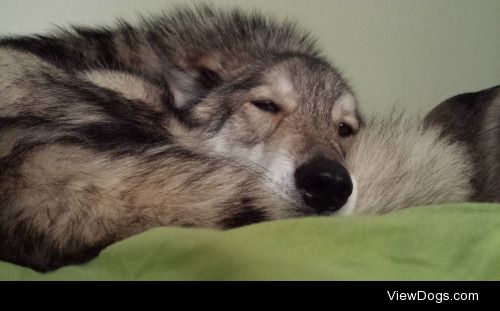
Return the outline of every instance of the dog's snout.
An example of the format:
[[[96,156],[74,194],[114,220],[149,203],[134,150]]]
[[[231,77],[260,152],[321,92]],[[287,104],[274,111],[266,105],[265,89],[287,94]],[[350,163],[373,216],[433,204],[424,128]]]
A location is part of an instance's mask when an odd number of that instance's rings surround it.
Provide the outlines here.
[[[306,204],[314,209],[317,213],[332,212],[341,208],[347,201],[353,190],[353,185],[349,174],[343,165],[336,161],[328,159],[324,157],[319,157],[302,164],[295,172],[295,180],[297,188],[301,191]]]

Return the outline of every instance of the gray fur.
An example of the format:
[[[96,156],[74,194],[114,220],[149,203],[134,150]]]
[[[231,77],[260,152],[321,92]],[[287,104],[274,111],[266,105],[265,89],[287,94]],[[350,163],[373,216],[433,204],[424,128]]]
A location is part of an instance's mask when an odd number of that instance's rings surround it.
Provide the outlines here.
[[[319,55],[311,39],[288,22],[274,22],[259,15],[244,14],[238,11],[220,12],[204,7],[193,10],[178,10],[160,17],[147,19],[135,27],[123,23],[115,29],[78,28],[60,31],[52,36],[15,37],[0,39],[0,254],[0,258],[42,270],[54,269],[64,264],[82,262],[94,256],[106,245],[158,225],[229,228],[261,221],[314,214],[313,210],[304,204],[293,182],[293,170],[309,159],[320,154],[340,160],[353,137],[342,138],[337,133],[340,122],[348,123],[357,131],[359,121],[355,100],[349,87],[336,70]],[[280,107],[275,113],[263,111],[253,104],[254,100],[272,100]]]
[[[474,193],[473,200],[487,202],[500,202],[500,190],[499,186],[500,180],[500,86],[490,88],[476,92],[460,94],[446,100],[431,111],[426,117],[425,121],[427,126],[437,126],[442,128],[442,136],[447,137],[451,140],[465,145],[473,161],[475,169],[473,180]]]
[[[287,22],[274,22],[257,14],[249,15],[236,11],[225,12],[202,7],[195,9],[181,9],[160,17],[146,19],[137,27],[122,23],[114,29],[77,28],[60,31],[52,36],[15,37],[0,39],[0,231],[0,259],[29,266],[39,270],[50,270],[66,264],[82,262],[92,258],[106,245],[156,226],[174,226],[230,228],[267,220],[313,215],[314,211],[305,205],[293,182],[293,171],[304,162],[320,154],[345,164],[358,181],[359,189],[354,213],[380,213],[413,205],[464,200],[469,196],[468,187],[470,167],[461,147],[438,138],[435,130],[427,131],[398,119],[369,123],[357,140],[339,135],[340,124],[348,124],[356,135],[362,122],[351,89],[340,75],[319,53],[309,35]],[[251,102],[262,99],[274,101],[280,108],[274,113],[261,111]],[[423,151],[436,156],[428,158],[421,156]],[[382,174],[377,172],[381,165],[388,167]],[[392,152],[394,162],[386,161]],[[394,164],[397,170],[390,170],[388,164]],[[387,188],[400,190],[390,194]],[[415,170],[429,166],[429,171]]]

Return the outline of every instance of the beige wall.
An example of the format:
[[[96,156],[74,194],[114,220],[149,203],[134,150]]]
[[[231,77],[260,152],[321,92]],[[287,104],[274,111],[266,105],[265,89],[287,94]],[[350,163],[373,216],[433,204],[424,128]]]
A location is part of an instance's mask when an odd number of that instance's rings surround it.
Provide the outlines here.
[[[287,0],[267,0],[245,1],[214,0],[222,6],[240,6],[257,8],[281,16],[289,16],[298,20],[318,37],[327,55],[344,73],[355,87],[366,112],[389,111],[392,106],[404,107],[412,113],[428,111],[432,106],[447,97],[463,91],[474,90],[500,84],[500,0],[315,0],[311,1]],[[155,0],[0,0],[0,34],[43,32],[50,30],[52,24],[65,25],[69,23],[86,24],[111,24],[115,16],[135,20],[136,12],[153,13],[169,8],[174,3],[185,3],[189,1]]]

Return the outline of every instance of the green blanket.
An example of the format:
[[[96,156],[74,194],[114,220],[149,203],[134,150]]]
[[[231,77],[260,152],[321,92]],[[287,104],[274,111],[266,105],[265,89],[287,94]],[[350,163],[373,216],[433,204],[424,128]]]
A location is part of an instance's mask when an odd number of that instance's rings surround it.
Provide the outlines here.
[[[82,266],[69,266],[47,274],[40,274],[25,268],[0,261],[0,279],[9,280],[213,280],[436,280],[500,280],[500,205],[490,204],[451,204],[447,205],[412,208],[381,216],[316,217],[268,222],[223,232],[202,229],[158,228],[112,245],[103,251],[99,257]]]

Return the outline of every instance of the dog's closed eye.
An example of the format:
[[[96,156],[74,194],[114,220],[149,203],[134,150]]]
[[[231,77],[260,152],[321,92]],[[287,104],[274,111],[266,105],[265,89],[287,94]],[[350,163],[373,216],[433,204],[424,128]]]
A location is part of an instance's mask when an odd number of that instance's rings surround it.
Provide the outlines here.
[[[255,101],[251,101],[252,104],[256,107],[263,111],[264,111],[275,114],[279,112],[280,110],[279,106],[277,105],[273,102],[269,100],[257,100]]]

